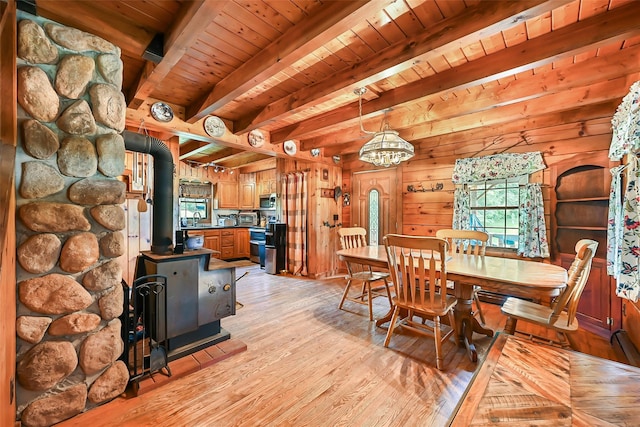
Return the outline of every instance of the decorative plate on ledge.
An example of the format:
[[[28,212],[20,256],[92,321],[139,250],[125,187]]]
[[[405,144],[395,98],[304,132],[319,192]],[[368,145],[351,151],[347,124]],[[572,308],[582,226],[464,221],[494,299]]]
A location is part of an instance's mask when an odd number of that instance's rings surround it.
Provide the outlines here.
[[[283,148],[285,153],[291,156],[295,155],[297,151],[297,149],[295,141],[291,140],[286,140],[284,143]]]
[[[156,120],[160,122],[168,122],[172,120],[174,116],[172,109],[168,104],[161,102],[155,102],[150,109],[151,116]]]
[[[248,135],[248,141],[251,146],[256,148],[261,147],[264,143],[264,136],[260,130],[255,129],[251,131],[250,131]]]
[[[226,128],[224,123],[219,117],[215,116],[210,116],[205,119],[203,124],[205,132],[212,137],[218,137],[222,136],[225,132]]]

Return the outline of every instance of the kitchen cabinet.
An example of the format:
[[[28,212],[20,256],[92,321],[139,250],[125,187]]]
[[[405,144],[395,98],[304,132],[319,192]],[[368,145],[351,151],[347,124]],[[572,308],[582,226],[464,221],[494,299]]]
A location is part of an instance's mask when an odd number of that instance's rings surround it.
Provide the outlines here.
[[[621,327],[621,304],[615,293],[615,283],[606,273],[607,227],[611,175],[608,169],[616,164],[610,162],[605,151],[596,154],[590,153],[582,154],[551,166],[551,206],[552,234],[551,245],[553,262],[568,269],[575,256],[575,243],[581,239],[592,239],[599,243],[592,265],[591,272],[578,306],[577,317],[581,326],[593,332],[608,338],[613,331]]]
[[[219,181],[217,184],[217,192],[216,196],[218,200],[218,208],[223,209],[239,209],[238,188],[238,183],[231,181]]]
[[[220,234],[221,230],[204,230],[204,247],[208,249],[212,250],[215,252],[211,255],[216,258],[221,258]]]
[[[226,259],[234,258],[234,254],[235,250],[234,251],[235,237],[235,229],[221,229],[221,236],[220,244],[221,258]]]
[[[235,258],[249,258],[250,254],[249,235],[249,230],[245,228],[238,228],[240,229],[235,229],[234,244]]]
[[[256,201],[256,176],[254,172],[249,174],[241,174],[239,178],[239,208],[249,210],[257,208]]]
[[[256,173],[257,196],[267,194],[276,193],[276,169],[270,169],[262,171]]]

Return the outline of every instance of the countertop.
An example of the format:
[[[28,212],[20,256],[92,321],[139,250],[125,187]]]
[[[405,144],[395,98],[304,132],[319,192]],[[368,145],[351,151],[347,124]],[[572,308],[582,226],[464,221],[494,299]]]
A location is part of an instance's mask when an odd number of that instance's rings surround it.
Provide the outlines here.
[[[258,228],[262,228],[258,226],[224,226],[210,225],[206,225],[208,226],[186,227],[182,227],[179,229],[189,231],[187,232],[202,230],[227,229],[241,229]]]

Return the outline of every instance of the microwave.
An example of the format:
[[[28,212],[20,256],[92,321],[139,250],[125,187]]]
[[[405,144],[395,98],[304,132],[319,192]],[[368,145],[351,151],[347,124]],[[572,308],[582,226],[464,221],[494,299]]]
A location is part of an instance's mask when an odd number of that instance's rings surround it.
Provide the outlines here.
[[[258,225],[258,214],[255,212],[240,212],[237,217],[237,225],[240,226],[254,226]]]
[[[276,197],[275,193],[271,193],[273,194],[260,195],[259,198],[259,207],[262,209],[275,209],[276,201]]]

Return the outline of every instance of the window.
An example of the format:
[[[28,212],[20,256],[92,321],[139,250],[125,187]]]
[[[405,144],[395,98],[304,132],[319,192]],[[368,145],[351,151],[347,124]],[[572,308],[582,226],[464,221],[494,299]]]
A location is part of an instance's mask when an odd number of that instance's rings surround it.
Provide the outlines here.
[[[514,249],[518,249],[520,190],[520,186],[527,183],[527,176],[516,177],[473,183],[469,184],[471,229],[485,231],[490,235],[488,246]]]
[[[180,218],[186,218],[193,219],[196,212],[200,213],[199,219],[208,219],[208,199],[181,198],[179,203],[180,207]]]
[[[374,189],[369,194],[369,222],[368,226],[369,230],[369,245],[379,245],[379,227],[380,229],[379,220],[379,192]]]

